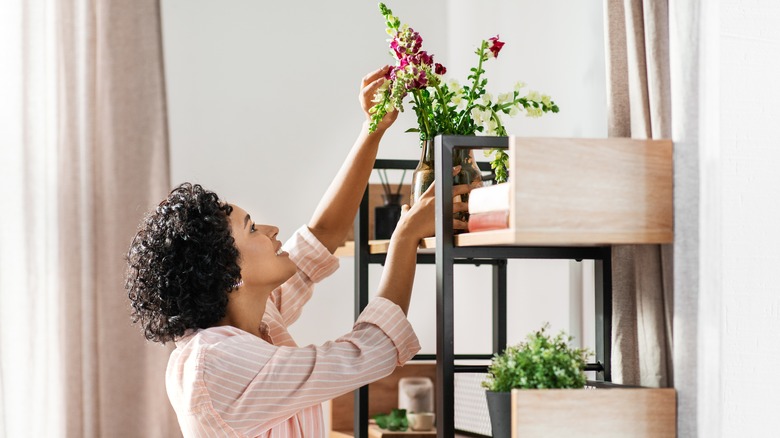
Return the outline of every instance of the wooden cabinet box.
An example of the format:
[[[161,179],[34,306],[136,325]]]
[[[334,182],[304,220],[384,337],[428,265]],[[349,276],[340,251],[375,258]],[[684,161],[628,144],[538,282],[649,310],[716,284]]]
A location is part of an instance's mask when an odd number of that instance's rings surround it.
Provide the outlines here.
[[[598,139],[533,138],[509,137],[510,194],[509,199],[509,229],[462,234],[456,237],[456,246],[489,245],[559,245],[660,244],[673,242],[673,177],[672,142],[668,140],[640,140],[620,138]]]
[[[539,390],[512,390],[512,436],[516,438],[595,437],[672,438],[676,436],[676,391],[671,388],[615,388],[615,389]]]

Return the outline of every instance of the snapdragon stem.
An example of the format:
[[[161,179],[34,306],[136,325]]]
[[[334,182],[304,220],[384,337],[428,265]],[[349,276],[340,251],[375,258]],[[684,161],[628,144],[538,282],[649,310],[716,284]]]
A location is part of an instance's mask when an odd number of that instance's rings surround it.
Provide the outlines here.
[[[426,139],[430,141],[431,130],[427,118],[426,114],[424,114],[424,110],[421,101],[422,97],[419,93],[419,90],[413,90],[412,94],[414,98],[417,110],[416,111],[418,118],[418,125],[421,118],[425,129]]]
[[[482,65],[485,58],[485,53],[487,41],[483,40],[481,44],[479,56],[479,61],[475,78],[472,83],[472,87],[469,94],[469,99],[466,106],[469,110],[473,102],[475,95],[475,89],[477,88],[482,70]],[[458,123],[459,128],[467,113],[468,112],[464,112],[461,117]]]
[[[436,85],[435,88],[440,100],[442,103],[443,111],[445,119],[450,128],[449,132],[455,134],[456,134],[455,128],[452,124],[449,113],[449,109],[446,101],[439,85]]]
[[[497,135],[506,135],[506,132],[504,127],[499,116],[498,115],[495,110],[491,109],[492,118],[497,122]]]

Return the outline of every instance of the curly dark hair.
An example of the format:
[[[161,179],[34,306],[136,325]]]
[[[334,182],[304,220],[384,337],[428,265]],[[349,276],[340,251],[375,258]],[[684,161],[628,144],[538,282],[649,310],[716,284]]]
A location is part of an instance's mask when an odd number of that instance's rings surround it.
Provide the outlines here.
[[[206,190],[198,184],[183,183],[171,191],[167,198],[145,216],[127,254],[128,268],[125,285],[132,307],[132,321],[140,324],[147,340],[164,343],[182,336],[187,329],[208,328],[225,316],[229,293],[240,280],[239,253],[231,234],[228,216],[233,207],[221,201],[215,193]]]

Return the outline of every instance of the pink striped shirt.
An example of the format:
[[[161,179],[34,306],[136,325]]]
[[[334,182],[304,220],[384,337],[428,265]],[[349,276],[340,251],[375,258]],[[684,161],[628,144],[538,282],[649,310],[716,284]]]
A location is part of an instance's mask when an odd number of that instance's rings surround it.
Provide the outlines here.
[[[215,327],[191,332],[178,340],[169,360],[166,376],[167,391],[185,437],[325,437],[327,433],[324,426],[321,403],[390,374],[396,366],[405,364],[420,348],[416,335],[400,308],[390,301],[382,298],[374,298],[357,320],[351,332],[325,345],[298,347],[286,328],[300,316],[302,307],[311,297],[314,284],[334,272],[339,262],[304,225],[285,244],[285,249],[298,267],[297,273],[271,294],[263,319],[260,338],[231,326]]]

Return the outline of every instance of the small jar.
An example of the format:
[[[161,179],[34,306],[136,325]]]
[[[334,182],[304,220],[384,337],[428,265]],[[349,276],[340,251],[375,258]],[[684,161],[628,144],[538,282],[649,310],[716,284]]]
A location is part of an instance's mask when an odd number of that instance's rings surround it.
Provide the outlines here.
[[[399,409],[405,409],[409,413],[421,413],[434,411],[434,401],[433,384],[430,378],[424,377],[404,377],[399,380],[398,393],[398,403]]]

